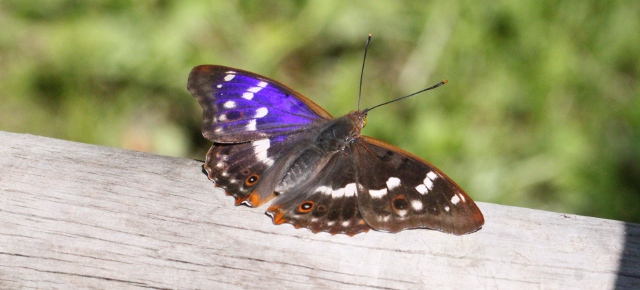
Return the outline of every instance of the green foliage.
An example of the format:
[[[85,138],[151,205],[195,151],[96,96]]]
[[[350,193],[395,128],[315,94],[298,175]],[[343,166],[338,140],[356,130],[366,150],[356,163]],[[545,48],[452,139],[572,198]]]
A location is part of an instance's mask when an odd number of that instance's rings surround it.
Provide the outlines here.
[[[186,90],[186,77],[193,66],[206,63],[228,65],[264,74],[297,89],[337,116],[356,109],[360,65],[367,33],[374,34],[364,79],[363,106],[370,106],[416,91],[446,78],[451,82],[434,91],[371,111],[365,134],[389,141],[434,163],[462,185],[476,200],[640,222],[640,99],[639,93],[640,45],[640,1],[465,1],[461,2],[381,1],[36,1],[0,1],[0,93],[0,130],[44,135],[57,138],[201,159],[210,143],[199,135],[200,107]]]

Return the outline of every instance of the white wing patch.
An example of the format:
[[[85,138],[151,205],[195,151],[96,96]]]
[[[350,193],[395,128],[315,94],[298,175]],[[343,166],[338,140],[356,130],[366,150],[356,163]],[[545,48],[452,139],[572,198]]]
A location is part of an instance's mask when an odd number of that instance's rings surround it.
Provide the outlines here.
[[[332,188],[330,188],[326,186],[320,186],[315,189],[315,192],[320,193],[327,195],[331,195],[332,193]]]
[[[428,193],[429,191],[425,185],[426,184],[421,184],[415,187],[415,188],[420,194],[424,195]]]
[[[435,172],[431,171],[426,174],[425,180],[424,178],[423,183],[424,184],[421,184],[415,187],[415,188],[420,194],[424,195],[428,194],[430,190],[432,190],[434,184],[433,182],[439,177]]]
[[[455,195],[451,198],[451,203],[455,205],[457,205],[460,201],[460,199],[457,194]]]
[[[230,72],[226,72],[228,73],[224,78],[224,80],[228,82],[229,81],[233,80],[235,77],[235,72],[231,71],[228,71]]]
[[[251,87],[244,93],[243,92],[242,98],[249,100],[252,100],[254,96],[254,94],[260,91],[267,86],[267,83],[262,81],[258,83],[257,86]]]
[[[256,130],[256,126],[257,122],[256,119],[253,119],[250,121],[249,122],[245,128],[246,128],[246,130],[250,131],[254,131]]]
[[[347,197],[354,196],[357,194],[356,188],[356,184],[354,183],[349,183],[343,188],[335,189],[335,190],[330,187],[324,186],[320,186],[315,189],[315,192],[320,193],[327,195],[329,195],[333,198]]]
[[[224,108],[231,109],[235,108],[237,105],[235,101],[228,101],[223,104],[223,106]]]
[[[384,188],[377,190],[369,189],[369,193],[372,198],[381,198],[387,195],[389,190],[393,190],[401,185],[401,181],[399,178],[395,177],[390,177],[386,182],[386,188]]]
[[[424,179],[423,183],[426,187],[428,191],[432,189],[433,187],[433,180],[428,177],[428,174],[427,177]]]
[[[412,206],[415,211],[421,211],[423,209],[423,205],[421,201],[419,200],[412,200],[411,203]]]
[[[329,190],[330,190],[328,194],[330,194],[332,197],[333,198],[337,197],[341,197],[345,195],[345,188],[341,188],[334,190],[330,188]]]
[[[345,188],[344,196],[348,197],[353,196],[355,196],[357,192],[356,188],[356,184],[354,183],[350,183],[346,185]]]
[[[261,90],[263,89],[260,87],[252,87],[248,89],[247,92],[254,93],[256,93],[260,91]]]
[[[270,147],[270,140],[268,139],[263,139],[261,140],[253,141],[252,143],[256,159],[262,162],[266,165],[269,166],[273,165],[274,161],[273,159],[268,157],[268,150]]]
[[[267,83],[262,81],[258,83],[257,86],[249,88],[247,91],[247,92],[256,93],[260,91],[267,86]]]
[[[374,198],[381,198],[386,195],[388,191],[387,188],[382,188],[384,189],[376,190],[369,190],[369,194]]]
[[[268,109],[266,107],[262,107],[256,110],[256,115],[255,113],[254,118],[261,118],[267,115],[268,113]]]
[[[401,181],[399,178],[395,177],[390,177],[386,182],[387,188],[390,190],[392,190],[396,188],[401,185]]]
[[[242,98],[249,100],[252,100],[254,96],[254,94],[249,92],[245,92],[244,94],[243,92]]]

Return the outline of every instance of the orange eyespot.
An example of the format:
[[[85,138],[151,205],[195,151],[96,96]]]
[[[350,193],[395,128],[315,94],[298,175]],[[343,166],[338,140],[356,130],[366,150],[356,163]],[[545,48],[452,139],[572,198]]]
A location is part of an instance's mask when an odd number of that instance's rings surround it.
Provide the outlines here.
[[[256,184],[259,180],[259,175],[255,174],[253,174],[246,179],[245,184],[248,186],[252,186]]]
[[[313,201],[304,201],[299,205],[298,210],[301,213],[307,213],[312,211],[314,206],[315,205]]]

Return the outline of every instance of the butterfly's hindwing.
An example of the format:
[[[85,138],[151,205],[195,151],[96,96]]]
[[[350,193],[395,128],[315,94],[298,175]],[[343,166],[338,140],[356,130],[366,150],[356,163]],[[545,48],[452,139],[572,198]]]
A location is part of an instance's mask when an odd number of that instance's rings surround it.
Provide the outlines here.
[[[205,137],[213,142],[224,143],[240,143],[303,131],[332,118],[327,112],[300,94],[274,80],[242,70],[220,66],[203,65],[194,68],[189,77],[188,89],[198,100],[203,109],[203,119],[202,130]]]
[[[245,204],[249,206],[258,206],[274,197],[274,189],[281,178],[285,168],[286,161],[289,156],[287,152],[291,152],[289,145],[285,137],[281,136],[237,144],[225,144],[215,143],[208,152],[205,167],[209,177],[219,187],[225,190],[227,194],[232,195],[236,200],[236,204]]]
[[[312,165],[316,168],[314,176],[296,184],[282,192],[268,209],[267,214],[271,216],[276,224],[288,223],[292,224],[297,228],[308,228],[314,232],[328,232],[332,234],[340,234],[354,235],[358,233],[368,231],[370,228],[362,218],[359,210],[354,172],[349,157],[341,153],[333,153],[328,160],[321,161]]]
[[[362,185],[363,189],[358,196],[360,209],[365,220],[373,229],[394,232],[410,228],[428,228],[459,235],[477,231],[484,223],[484,218],[476,205],[459,186],[438,169],[424,161],[398,148],[374,139],[363,136],[360,140],[353,144],[354,158],[358,183]]]

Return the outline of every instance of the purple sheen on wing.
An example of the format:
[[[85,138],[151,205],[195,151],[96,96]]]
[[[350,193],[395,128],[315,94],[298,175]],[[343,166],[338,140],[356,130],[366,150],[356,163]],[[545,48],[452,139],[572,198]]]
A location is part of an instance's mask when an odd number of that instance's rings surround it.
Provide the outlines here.
[[[223,82],[219,84],[212,84],[216,93],[216,99],[220,101],[226,101],[233,100],[244,103],[248,106],[259,108],[260,106],[278,109],[284,111],[294,114],[304,115],[309,117],[309,119],[314,119],[318,118],[317,114],[301,100],[295,98],[292,93],[286,92],[279,89],[272,84],[250,77],[237,74],[232,81]],[[250,100],[246,98],[252,96]],[[221,85],[218,89],[217,85]]]
[[[259,79],[236,72],[231,78],[229,74],[222,74],[217,77],[217,81],[211,84],[214,98],[205,103],[205,116],[210,122],[205,122],[204,136],[215,142],[242,142],[305,130],[316,125],[317,121],[324,120],[303,101],[295,97],[294,93],[281,86],[264,79]]]

